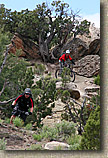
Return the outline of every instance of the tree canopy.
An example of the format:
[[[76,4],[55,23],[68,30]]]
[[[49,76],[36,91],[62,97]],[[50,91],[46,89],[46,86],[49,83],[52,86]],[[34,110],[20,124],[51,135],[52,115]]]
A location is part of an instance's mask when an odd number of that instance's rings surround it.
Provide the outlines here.
[[[74,38],[79,34],[88,33],[89,31],[88,29],[91,23],[86,20],[80,22],[78,18],[81,17],[78,15],[79,11],[75,13],[74,12],[74,11],[70,9],[69,4],[65,3],[63,3],[60,1],[53,1],[49,7],[47,3],[44,2],[40,5],[39,3],[33,11],[31,11],[27,9],[20,12],[17,12],[16,10],[12,12],[11,9],[6,9],[4,5],[1,5],[0,11],[1,10],[0,14],[1,26],[4,26],[4,31],[9,31],[14,34],[16,32],[26,37],[31,39],[38,44],[40,53],[44,61],[50,61],[53,56],[52,54],[54,54],[60,51],[63,46],[67,41],[70,36],[70,34]],[[52,46],[57,46],[51,52],[50,50]]]

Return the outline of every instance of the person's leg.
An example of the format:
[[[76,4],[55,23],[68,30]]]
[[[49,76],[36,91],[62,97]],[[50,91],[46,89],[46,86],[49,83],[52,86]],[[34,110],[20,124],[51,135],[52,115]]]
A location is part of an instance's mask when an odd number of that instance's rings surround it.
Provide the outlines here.
[[[26,120],[27,115],[23,114],[20,115],[20,116],[23,121],[25,122]]]
[[[14,120],[16,116],[14,115],[12,115],[10,119],[10,124],[13,124],[13,118]]]
[[[18,117],[18,113],[19,114],[17,109],[18,109],[16,105],[12,112],[12,115],[10,119],[10,124],[13,124],[13,118],[14,120],[17,115]]]
[[[59,75],[61,75],[62,71],[62,62],[59,62],[60,70]]]

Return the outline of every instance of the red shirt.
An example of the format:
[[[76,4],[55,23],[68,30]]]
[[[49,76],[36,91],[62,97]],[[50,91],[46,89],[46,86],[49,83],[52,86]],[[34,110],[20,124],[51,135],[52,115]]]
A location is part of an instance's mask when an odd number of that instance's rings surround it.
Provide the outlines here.
[[[65,61],[69,58],[71,61],[72,59],[70,56],[69,54],[66,58],[66,54],[64,54],[58,59],[62,61],[63,59]]]

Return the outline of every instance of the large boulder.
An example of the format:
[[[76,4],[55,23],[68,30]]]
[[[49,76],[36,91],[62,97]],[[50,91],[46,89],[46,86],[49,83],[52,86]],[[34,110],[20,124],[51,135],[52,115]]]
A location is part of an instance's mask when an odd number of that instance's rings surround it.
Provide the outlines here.
[[[89,46],[88,53],[89,55],[93,54],[91,55],[100,55],[100,39],[95,39],[95,40],[91,42]]]
[[[67,144],[62,142],[52,141],[53,142],[49,142],[46,144],[45,145],[44,149],[51,150],[58,150],[60,148],[62,150],[69,150],[69,147],[71,147]]]
[[[75,67],[76,67],[75,70],[77,73],[79,75],[87,77],[92,77],[99,74],[100,70],[100,56],[98,55],[88,55],[83,58],[77,61]]]
[[[80,93],[78,89],[77,90],[77,85],[75,83],[69,82],[71,83],[66,83],[65,89],[62,85],[62,82],[58,82],[57,81],[56,86],[57,91],[59,89],[68,90],[70,94],[70,98],[71,97],[75,99],[79,99],[80,97]]]
[[[19,57],[22,57],[30,59],[39,59],[40,57],[39,53],[39,49],[38,47],[34,42],[27,38],[22,37],[22,36],[17,33],[15,33],[11,41],[12,42],[9,46],[10,49],[9,52],[10,53],[16,54],[16,50],[19,49],[21,50],[21,55],[20,53]],[[12,44],[13,46],[11,49]]]

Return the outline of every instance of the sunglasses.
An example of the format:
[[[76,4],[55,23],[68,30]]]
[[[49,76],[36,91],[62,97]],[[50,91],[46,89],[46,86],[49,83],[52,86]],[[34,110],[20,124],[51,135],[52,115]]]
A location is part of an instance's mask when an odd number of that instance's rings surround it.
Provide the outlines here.
[[[31,95],[29,93],[25,93],[27,95]]]

